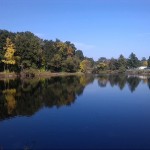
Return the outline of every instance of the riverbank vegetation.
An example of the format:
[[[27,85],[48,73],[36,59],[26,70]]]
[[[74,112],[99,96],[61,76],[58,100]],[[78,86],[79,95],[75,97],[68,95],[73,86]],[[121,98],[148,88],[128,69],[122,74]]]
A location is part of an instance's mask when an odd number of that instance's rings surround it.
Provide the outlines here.
[[[148,60],[144,57],[140,61],[136,56],[136,54],[132,53],[130,54],[129,58],[125,58],[122,54],[118,58],[114,58],[108,59],[104,57],[100,57],[97,62],[91,58],[85,57],[82,51],[77,49],[74,44],[69,41],[64,42],[58,39],[54,40],[44,40],[38,37],[32,33],[27,31],[28,32],[19,32],[15,33],[4,30],[0,30],[0,70],[1,74],[7,74],[13,72],[22,75],[33,76],[36,74],[46,74],[63,72],[72,73],[78,72],[89,73],[121,73],[125,72],[130,69],[130,71],[140,66],[145,66],[150,67],[150,56]],[[100,55],[102,54],[97,54]]]

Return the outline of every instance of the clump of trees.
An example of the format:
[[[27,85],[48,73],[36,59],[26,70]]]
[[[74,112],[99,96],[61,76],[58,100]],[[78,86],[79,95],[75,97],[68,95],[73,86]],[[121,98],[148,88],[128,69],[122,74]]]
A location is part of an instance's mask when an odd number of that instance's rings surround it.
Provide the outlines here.
[[[109,59],[108,59],[104,57],[99,58],[99,59],[96,63],[95,67],[94,72],[99,73],[103,71],[116,71],[122,73],[126,71],[128,69],[134,69],[141,66],[145,66],[150,67],[150,56],[148,60],[147,61],[145,57],[143,57],[140,61],[134,53],[131,53],[129,57],[130,58],[126,58],[121,54],[118,59],[113,58]]]
[[[94,61],[93,58],[89,58],[84,56],[82,50],[78,50],[73,43],[69,41],[63,42],[58,39],[54,40],[56,41],[50,40],[44,40],[38,37],[30,32],[21,32],[13,33],[6,30],[0,30],[0,71],[6,71],[22,72],[29,69],[37,69],[42,71],[61,72],[75,72],[80,71],[86,73],[99,73],[103,71],[113,71],[124,72],[128,69],[136,68],[139,66],[146,66],[150,67],[150,56],[148,60],[144,57],[140,61],[133,52],[127,59],[121,54],[118,59],[113,58],[109,59],[104,57],[100,57],[98,61]]]
[[[92,64],[94,62],[91,62],[90,58],[84,57],[82,50],[77,50],[77,49],[74,44],[69,41],[63,42],[58,39],[54,40],[56,41],[50,40],[44,40],[38,37],[32,33],[30,32],[20,32],[14,33],[4,30],[0,30],[0,71],[6,71],[4,70],[18,72],[23,71],[27,69],[36,69],[54,72],[76,72],[83,69],[79,68],[85,60]]]

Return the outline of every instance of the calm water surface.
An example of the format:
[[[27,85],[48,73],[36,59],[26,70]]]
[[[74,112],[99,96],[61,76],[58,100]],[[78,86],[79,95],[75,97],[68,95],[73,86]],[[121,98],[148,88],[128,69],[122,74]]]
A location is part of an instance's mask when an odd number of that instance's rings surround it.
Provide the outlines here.
[[[98,149],[150,149],[150,78],[146,77],[138,77],[132,76],[128,77],[123,75],[119,76],[103,76],[83,76],[79,77],[75,76],[67,77],[57,77],[49,79],[35,80],[36,79],[28,80],[10,80],[0,81],[0,149],[35,149],[52,148],[61,149],[59,148],[68,149],[74,148],[77,149],[85,149],[89,148]]]

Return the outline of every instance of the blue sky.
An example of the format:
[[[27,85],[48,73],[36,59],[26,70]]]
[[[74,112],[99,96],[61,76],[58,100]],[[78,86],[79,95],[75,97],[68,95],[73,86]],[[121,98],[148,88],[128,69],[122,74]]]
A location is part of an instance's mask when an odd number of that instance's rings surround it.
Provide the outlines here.
[[[141,59],[144,55],[147,59],[150,54],[150,0],[0,0],[0,29],[4,29],[15,32],[20,31],[30,31],[34,33],[44,39],[51,39],[55,40],[57,38],[63,41],[70,41],[74,43],[78,49],[82,49],[85,55],[94,58],[96,61],[99,57],[103,57],[112,58],[110,57],[118,58],[121,53],[126,57],[128,57],[132,51]]]

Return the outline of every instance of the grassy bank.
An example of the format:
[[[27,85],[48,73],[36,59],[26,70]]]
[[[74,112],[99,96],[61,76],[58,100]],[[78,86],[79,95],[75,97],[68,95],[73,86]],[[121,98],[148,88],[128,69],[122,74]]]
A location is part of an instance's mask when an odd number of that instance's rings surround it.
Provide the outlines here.
[[[121,74],[132,75],[141,75],[150,76],[150,70],[142,70],[134,69],[131,69],[127,70],[125,72],[121,72],[118,70],[112,70],[114,71],[110,70],[100,71],[99,74],[115,74],[113,75],[117,74]]]
[[[46,78],[58,76],[64,76],[79,75],[83,75],[83,73],[81,72],[70,73],[66,72],[56,72],[54,73],[47,71],[31,70],[26,70],[24,71],[19,73],[11,72],[0,72],[0,79],[14,79],[18,77],[19,78]]]
[[[131,70],[128,70],[125,72],[129,75],[143,75],[150,76],[150,70],[141,70],[133,69],[129,69]]]
[[[32,70],[25,70],[19,73],[11,72],[0,72],[0,79],[14,79],[18,77],[19,78],[46,78],[58,76],[65,76],[78,75],[82,75],[85,73],[79,72],[72,73],[64,72],[55,72],[55,73],[48,71]],[[124,72],[124,74],[129,75],[141,75],[150,76],[150,70],[141,70],[131,69],[133,70],[129,69],[131,70],[126,70],[126,72]],[[112,70],[106,70],[104,71],[100,71],[99,74],[120,74],[118,70],[110,71]]]
[[[0,72],[0,79],[11,78],[9,79],[15,78],[19,75],[14,72]]]
[[[99,74],[118,74],[120,72],[117,70],[103,70],[105,71],[100,71]]]

